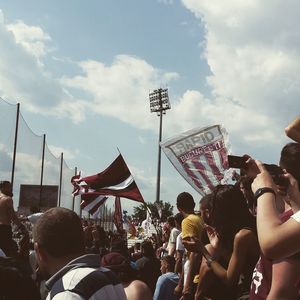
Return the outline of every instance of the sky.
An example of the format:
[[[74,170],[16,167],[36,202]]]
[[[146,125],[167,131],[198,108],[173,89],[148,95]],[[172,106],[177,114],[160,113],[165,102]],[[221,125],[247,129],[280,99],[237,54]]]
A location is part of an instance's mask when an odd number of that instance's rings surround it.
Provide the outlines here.
[[[216,0],[129,0],[49,1],[27,0],[25,9],[23,1],[18,0],[0,1],[0,97],[11,103],[20,103],[22,115],[33,132],[38,135],[46,134],[48,147],[58,157],[62,151],[68,166],[81,170],[83,175],[90,175],[103,171],[116,157],[120,149],[146,201],[155,202],[156,185],[159,119],[155,113],[150,113],[149,92],[160,87],[168,88],[171,107],[163,118],[163,140],[193,128],[222,124],[228,132],[232,153],[239,155],[246,153],[267,163],[277,163],[281,148],[289,141],[284,134],[284,128],[299,114],[300,102],[300,38],[298,26],[300,11],[300,1]],[[177,195],[184,190],[190,192],[198,203],[201,197],[184,181],[162,152],[161,181],[161,199],[175,205]],[[122,206],[130,212],[138,203],[125,199]]]

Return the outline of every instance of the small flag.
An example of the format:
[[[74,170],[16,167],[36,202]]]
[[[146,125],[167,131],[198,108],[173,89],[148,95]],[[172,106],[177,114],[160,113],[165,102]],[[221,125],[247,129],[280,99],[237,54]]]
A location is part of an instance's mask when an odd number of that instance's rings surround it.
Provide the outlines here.
[[[115,226],[116,226],[118,232],[121,233],[123,232],[123,228],[122,215],[121,206],[120,197],[116,197],[115,200],[115,210],[113,218]]]

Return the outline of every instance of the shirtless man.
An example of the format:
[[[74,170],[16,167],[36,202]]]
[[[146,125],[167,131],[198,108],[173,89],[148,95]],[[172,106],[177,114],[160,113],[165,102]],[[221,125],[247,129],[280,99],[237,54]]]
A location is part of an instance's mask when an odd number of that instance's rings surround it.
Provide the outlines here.
[[[18,248],[16,243],[12,238],[12,233],[11,222],[13,221],[17,226],[23,230],[25,230],[24,226],[18,219],[13,207],[12,192],[12,187],[10,181],[0,181],[0,247],[7,256],[16,256]]]

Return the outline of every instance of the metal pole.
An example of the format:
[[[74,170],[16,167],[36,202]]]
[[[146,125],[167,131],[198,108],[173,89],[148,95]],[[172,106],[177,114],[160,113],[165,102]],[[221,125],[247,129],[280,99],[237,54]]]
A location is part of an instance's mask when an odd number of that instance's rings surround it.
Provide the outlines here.
[[[73,196],[72,207],[72,211],[74,211],[75,200],[75,196]],[[75,167],[75,177],[77,174],[77,167]]]
[[[162,104],[161,89],[159,89],[159,99],[160,109],[159,113],[160,121],[159,132],[158,151],[158,159],[157,176],[156,195],[156,202],[159,202],[160,198],[160,184],[161,166],[161,149],[160,144],[162,137],[162,119],[163,117]]]
[[[12,168],[11,181],[11,185],[13,189],[14,178],[15,168],[16,157],[17,147],[18,132],[19,122],[19,121],[20,103],[17,103],[16,123],[15,129],[14,146],[13,155]]]
[[[61,199],[62,187],[62,183],[63,167],[63,151],[61,154],[60,169],[60,179],[59,190],[58,205],[56,206],[60,207],[61,203]]]
[[[45,148],[46,134],[43,135],[43,139],[42,156],[41,172],[40,183],[40,193],[39,206],[39,210],[41,209],[42,199],[42,191],[43,181],[44,165],[45,152]]]

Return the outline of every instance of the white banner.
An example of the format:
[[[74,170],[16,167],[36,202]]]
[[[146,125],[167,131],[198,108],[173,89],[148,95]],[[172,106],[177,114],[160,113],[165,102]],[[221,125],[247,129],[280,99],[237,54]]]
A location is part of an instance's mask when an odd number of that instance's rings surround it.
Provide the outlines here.
[[[228,141],[228,136],[225,128],[220,125],[214,125],[209,127],[193,129],[162,142],[160,144],[165,154],[177,170],[192,187],[202,195],[209,194],[216,185],[226,182],[229,177],[227,157],[229,148]]]

